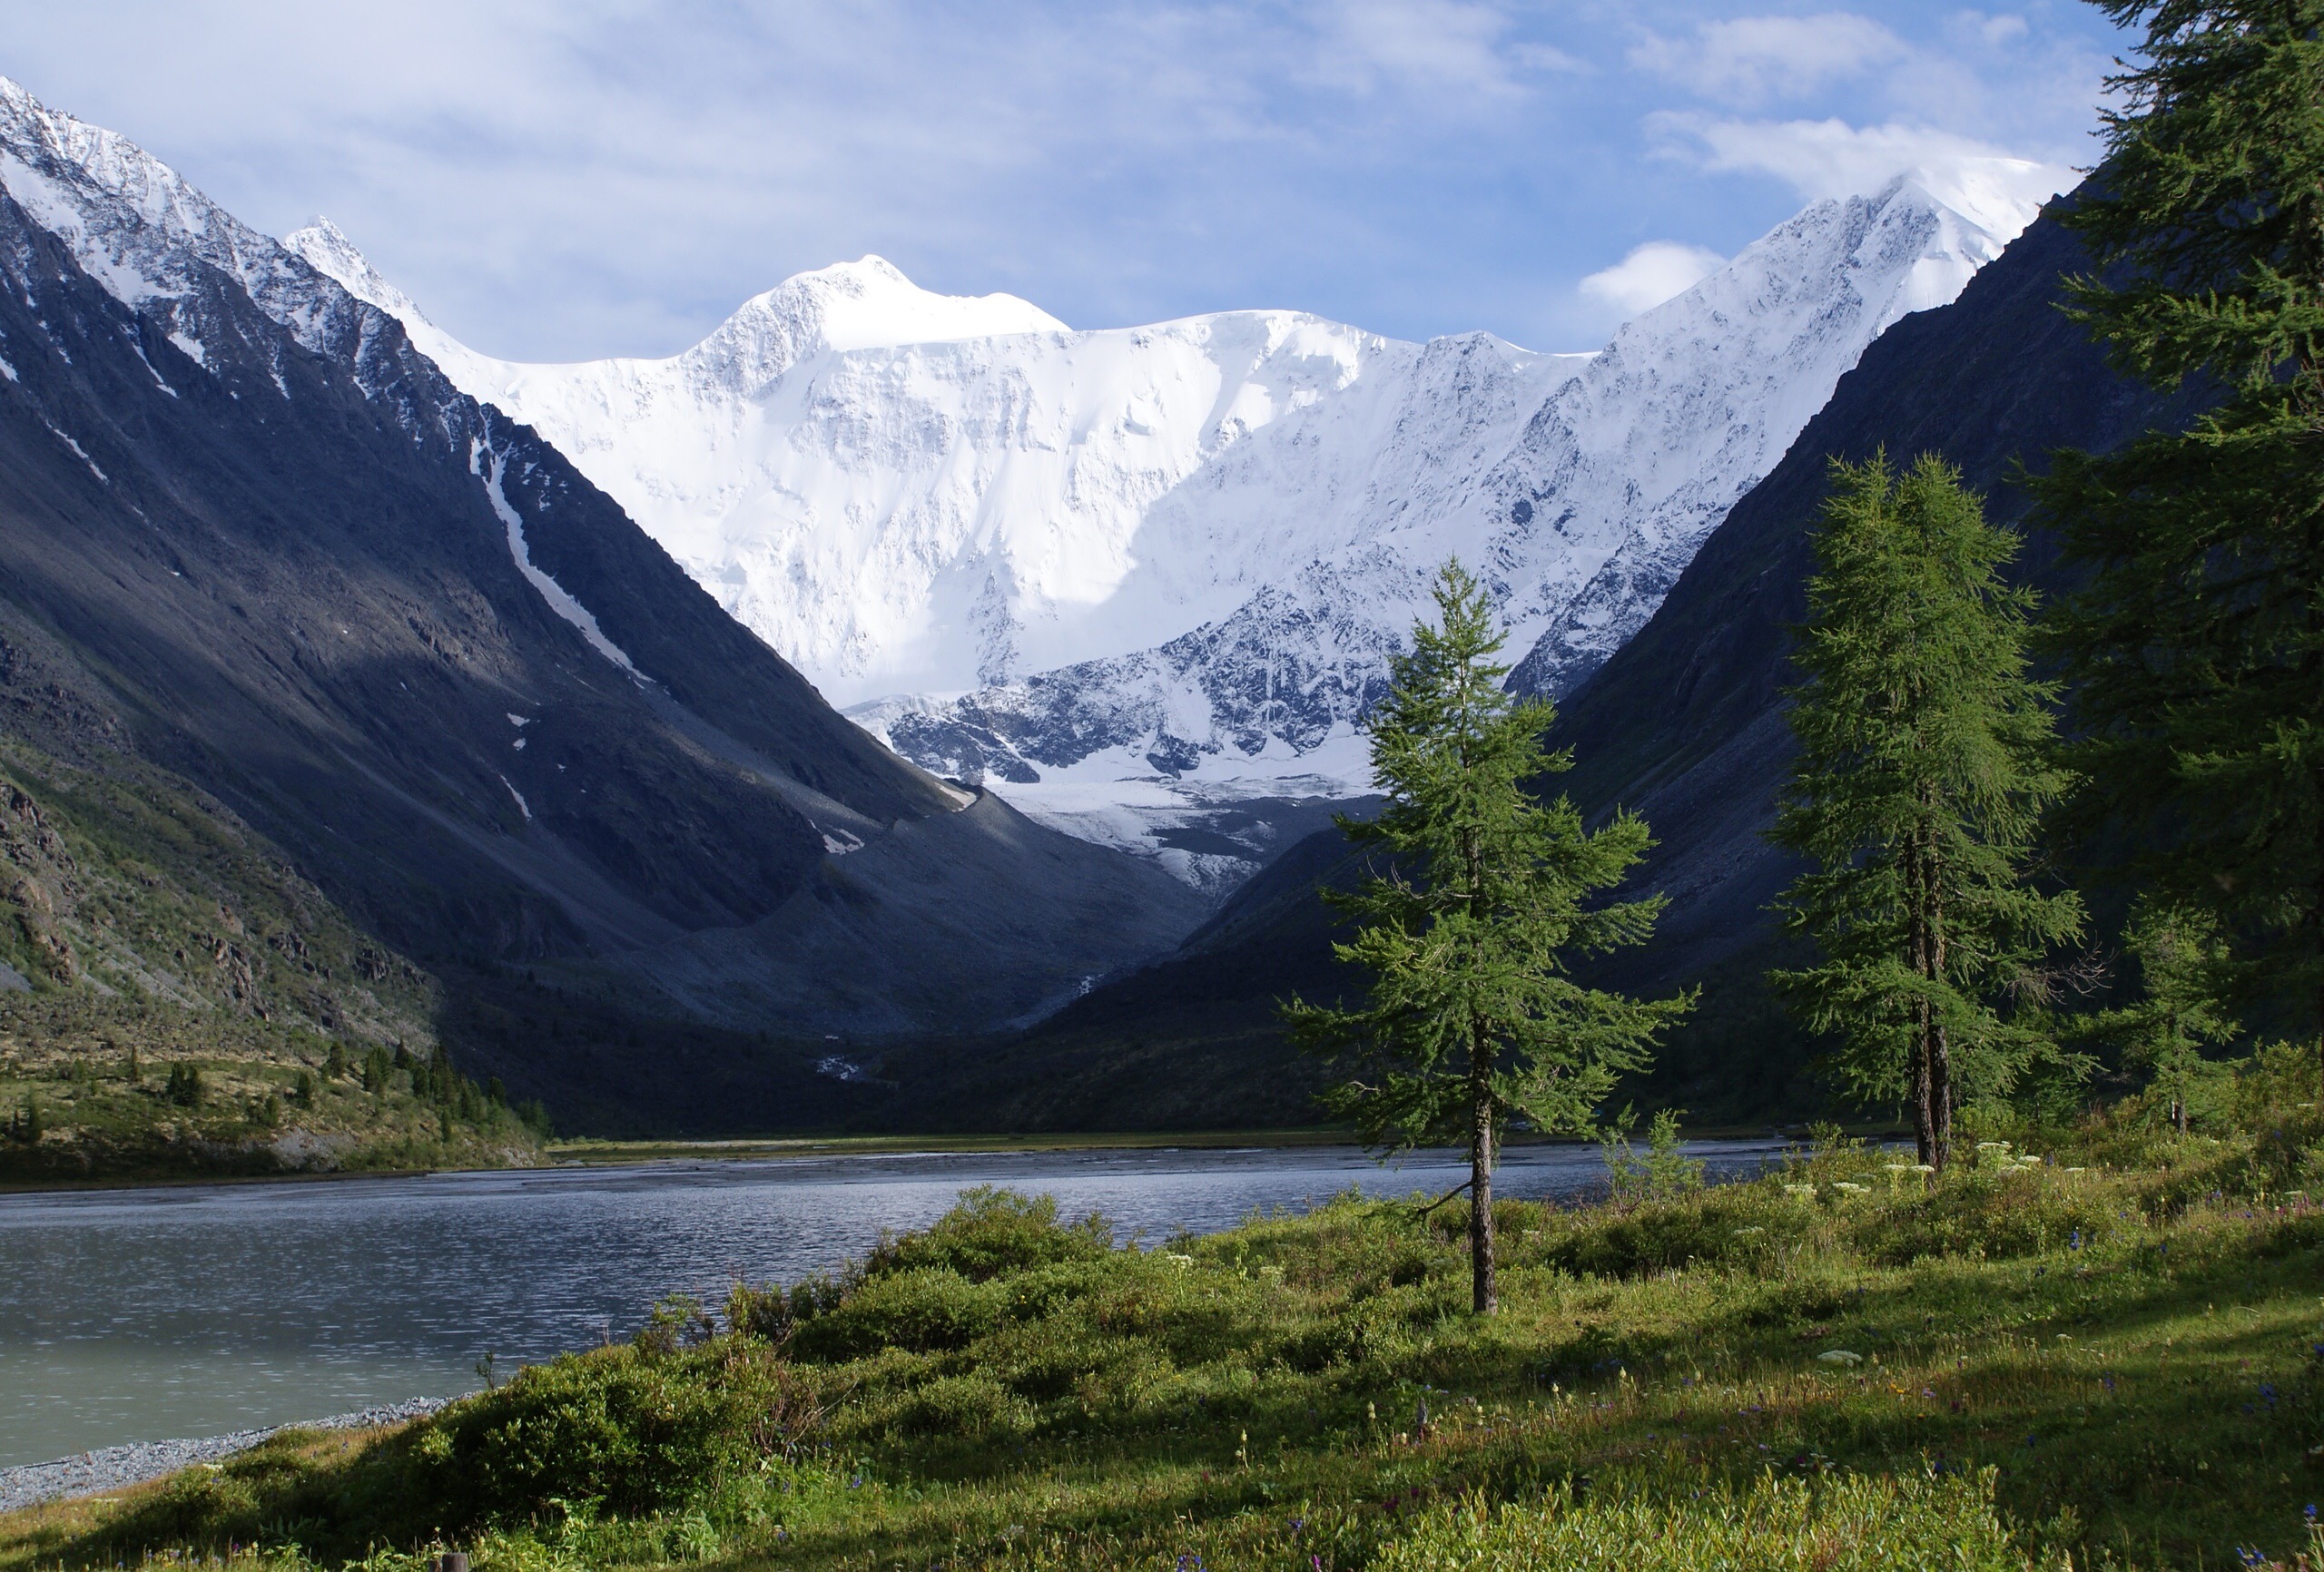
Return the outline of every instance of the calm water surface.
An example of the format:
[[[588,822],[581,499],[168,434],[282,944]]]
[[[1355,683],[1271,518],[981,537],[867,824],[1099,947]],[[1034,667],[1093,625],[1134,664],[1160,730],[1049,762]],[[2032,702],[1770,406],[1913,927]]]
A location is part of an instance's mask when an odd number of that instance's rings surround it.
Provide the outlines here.
[[[1068,1216],[1096,1210],[1152,1244],[1180,1230],[1216,1232],[1262,1208],[1303,1209],[1354,1184],[1372,1194],[1441,1194],[1466,1175],[1453,1153],[1421,1153],[1386,1168],[1350,1148],[906,1155],[692,1164],[0,1196],[0,1468],[125,1441],[212,1434],[356,1410],[376,1402],[474,1390],[478,1360],[490,1352],[501,1370],[629,1333],[655,1297],[680,1290],[714,1300],[736,1279],[792,1281],[858,1254],[881,1231],[925,1225],[970,1184],[996,1184],[1054,1194]],[[1571,1196],[1601,1181],[1602,1164],[1592,1147],[1516,1148],[1496,1178],[1501,1194],[1521,1197]],[[1721,1173],[1748,1172],[1777,1149],[1771,1144],[1708,1143],[1694,1148]]]

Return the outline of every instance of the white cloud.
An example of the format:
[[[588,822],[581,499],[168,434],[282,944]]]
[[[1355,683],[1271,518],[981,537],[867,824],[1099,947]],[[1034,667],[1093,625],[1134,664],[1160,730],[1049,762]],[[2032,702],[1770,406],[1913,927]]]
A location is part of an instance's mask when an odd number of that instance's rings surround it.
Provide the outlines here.
[[[1327,0],[1312,13],[1317,41],[1315,76],[1327,84],[1367,93],[1388,83],[1423,84],[1492,96],[1522,91],[1522,72],[1572,68],[1576,63],[1555,47],[1506,42],[1512,21],[1502,9],[1465,0]]]
[[[1816,201],[1876,192],[1900,174],[1918,170],[1936,183],[1963,189],[1967,201],[1977,183],[2004,182],[2012,192],[2040,198],[2072,188],[2081,176],[2068,167],[2014,157],[2006,149],[1955,133],[1898,122],[1858,128],[1837,119],[1779,122],[1710,118],[1667,113],[1649,122],[1673,156],[1690,158],[1707,171],[1764,173],[1787,182],[1804,200]]]
[[[1618,264],[1584,277],[1578,288],[1587,300],[1612,308],[1625,318],[1635,316],[1676,297],[1724,264],[1727,259],[1715,251],[1675,241],[1655,240],[1634,248]]]
[[[1885,25],[1848,12],[1806,16],[1759,16],[1699,24],[1692,40],[1650,35],[1630,53],[1632,64],[1678,81],[1705,98],[1741,105],[1758,104],[1771,98],[1801,96],[1826,84],[1903,58],[1907,46]]]
[[[1972,10],[1965,10],[1956,14],[1953,19],[1955,29],[1990,47],[1995,47],[2028,37],[2030,32],[2029,23],[2023,15],[2009,14],[1989,15]]]

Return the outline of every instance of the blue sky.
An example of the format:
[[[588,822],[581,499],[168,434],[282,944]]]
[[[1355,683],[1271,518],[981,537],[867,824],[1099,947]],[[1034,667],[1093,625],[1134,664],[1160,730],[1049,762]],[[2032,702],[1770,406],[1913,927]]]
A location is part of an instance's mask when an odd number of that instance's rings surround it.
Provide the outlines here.
[[[1737,250],[1810,200],[1875,185],[1896,167],[1991,150],[2060,164],[2090,164],[2102,79],[2122,42],[2091,5],[2056,0],[1980,11],[1938,4],[1673,4],[1664,0],[1021,0],[1009,4],[928,0],[0,0],[0,68],[54,106],[132,135],[251,223],[277,233],[326,213],[447,328],[478,349],[519,359],[675,353],[751,295],[793,272],[876,251],[931,290],[1018,292],[1077,327],[1118,326],[1232,307],[1297,307],[1408,339],[1482,328],[1541,349],[1593,348],[1649,286]]]

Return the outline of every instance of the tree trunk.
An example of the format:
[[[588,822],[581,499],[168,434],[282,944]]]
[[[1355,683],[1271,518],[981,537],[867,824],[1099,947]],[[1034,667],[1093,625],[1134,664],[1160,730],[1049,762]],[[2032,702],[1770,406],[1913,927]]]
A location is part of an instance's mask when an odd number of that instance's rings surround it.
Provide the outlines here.
[[[1472,1102],[1470,1151],[1472,1168],[1470,1234],[1472,1261],[1472,1309],[1477,1315],[1492,1315],[1497,1310],[1494,1223],[1492,1212],[1492,1111],[1490,1078],[1479,1069],[1472,1069]],[[1472,1066],[1486,1065],[1481,1044],[1472,1048]]]
[[[1924,1160],[1941,1172],[1949,1163],[1953,1105],[1953,1092],[1946,1030],[1933,1003],[1926,1007],[1926,1044],[1930,1143],[1935,1155]],[[1924,976],[1932,986],[1941,982],[1945,964],[1945,905],[1936,852],[1933,844],[1928,847],[1922,885],[1924,906],[1923,930],[1926,964]]]
[[[1941,1169],[1943,1158],[1939,1145],[1932,1045],[1934,1034],[1932,1004],[1925,997],[1914,1001],[1910,1052],[1910,1094],[1919,1163]],[[1916,975],[1927,976],[1930,936],[1927,917],[1926,863],[1917,835],[1905,854],[1908,964]]]
[[[1921,1021],[1916,1018],[1912,1035],[1910,1053],[1911,1077],[1909,1097],[1914,1121],[1918,1162],[1933,1167],[1936,1165],[1926,1036]],[[1925,1015],[1925,1005],[1917,1007]]]

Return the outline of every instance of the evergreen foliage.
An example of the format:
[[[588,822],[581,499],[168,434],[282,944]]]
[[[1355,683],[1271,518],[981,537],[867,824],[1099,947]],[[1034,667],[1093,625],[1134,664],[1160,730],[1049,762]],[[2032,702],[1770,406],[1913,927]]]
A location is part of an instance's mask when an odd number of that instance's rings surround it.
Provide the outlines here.
[[[2125,371],[2167,388],[2194,378],[2220,385],[2223,401],[2187,432],[2152,434],[2111,457],[2061,453],[2038,496],[2087,585],[2067,604],[2056,637],[2075,685],[2083,827],[2118,826],[2137,850],[2130,872],[2162,903],[2211,912],[2240,964],[2241,997],[2313,1021],[2324,1054],[2324,0],[2096,0],[2118,23],[2142,31],[2136,64],[2113,80],[2121,106],[2107,116],[2108,162],[2064,221],[2079,232],[2103,270],[2073,284],[2073,306]]]
[[[1646,941],[1662,898],[1588,906],[1590,898],[1618,885],[1651,843],[1645,822],[1621,811],[1592,832],[1566,797],[1544,805],[1528,787],[1571,764],[1541,742],[1554,712],[1546,702],[1512,700],[1501,685],[1510,668],[1494,660],[1505,644],[1482,585],[1453,561],[1442,568],[1433,589],[1439,622],[1415,625],[1413,652],[1393,661],[1392,691],[1370,720],[1372,771],[1388,802],[1376,821],[1338,820],[1351,840],[1385,855],[1357,890],[1324,898],[1359,926],[1334,953],[1372,975],[1370,1003],[1355,1010],[1313,1006],[1294,997],[1282,1016],[1303,1047],[1352,1062],[1357,1074],[1325,1095],[1326,1106],[1356,1125],[1367,1145],[1396,1150],[1442,1142],[1468,1147],[1472,1310],[1487,1315],[1497,1304],[1491,1179],[1501,1127],[1513,1115],[1544,1132],[1586,1132],[1619,1076],[1645,1067],[1656,1032],[1690,1007],[1693,996],[1646,1003],[1581,986],[1567,974],[1573,957]]]
[[[169,1103],[186,1109],[197,1109],[202,1106],[207,1095],[206,1085],[200,1067],[189,1062],[180,1062],[172,1065],[166,1081],[164,1095]]]
[[[2073,893],[2042,893],[2025,881],[2039,819],[2066,783],[2050,762],[2052,687],[2029,676],[2024,644],[2033,596],[1998,576],[2018,548],[2015,535],[1990,525],[1955,472],[1930,455],[1898,475],[1883,454],[1858,467],[1834,461],[1833,486],[1815,543],[1818,572],[1808,585],[1809,615],[1791,657],[1807,680],[1791,691],[1790,722],[1799,745],[1771,839],[1815,862],[1777,903],[1787,925],[1820,947],[1817,964],[1776,974],[1777,985],[1814,1028],[1840,1039],[1832,1065],[1852,1094],[1869,1099],[1905,1098],[1913,1112],[1921,1161],[1942,1169],[1949,1157],[1954,1106],[1965,1097],[2005,1091],[2031,1062],[2062,1056],[2043,1033],[1999,1008],[2004,992],[2039,991],[2037,966],[2046,948],[2078,936],[2083,910]]]
[[[2205,1046],[2227,1044],[2238,1035],[2238,1024],[2219,1007],[2220,977],[2230,962],[2215,921],[2204,911],[2142,902],[2133,912],[2125,938],[2140,964],[2144,995],[2136,1004],[2102,1012],[2088,1024],[2092,1037],[2121,1044],[2127,1061],[2149,1072],[2151,1095],[2162,1101],[2165,1118],[2183,1135],[2196,1114],[2206,1112],[2226,1084],[2228,1066],[2206,1056]]]

